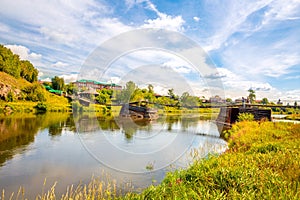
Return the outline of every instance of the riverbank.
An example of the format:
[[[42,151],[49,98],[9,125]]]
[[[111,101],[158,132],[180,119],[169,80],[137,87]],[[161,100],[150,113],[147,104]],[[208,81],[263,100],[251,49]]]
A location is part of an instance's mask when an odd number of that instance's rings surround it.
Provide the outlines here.
[[[118,194],[123,193],[116,188],[120,185],[113,180],[103,182],[95,178],[89,184],[76,187],[69,187],[68,192],[65,193],[62,198],[56,195],[55,186],[50,191],[40,194],[41,199],[299,199],[300,197],[300,131],[300,124],[264,122],[240,122],[233,125],[232,129],[226,132],[225,135],[228,141],[229,149],[221,155],[211,155],[205,159],[196,161],[187,169],[169,172],[161,183],[156,186],[150,186],[138,194],[133,192],[128,193],[118,197]],[[9,195],[3,195],[2,199],[8,199]],[[122,187],[130,190],[128,185]]]
[[[128,193],[123,199],[215,199],[300,199],[300,148],[300,124],[263,122],[239,122],[232,127],[226,134],[229,144],[229,148],[227,152],[219,156],[213,154],[207,159],[197,161],[186,170],[178,170],[168,174],[162,183],[157,186],[151,186],[139,194]]]

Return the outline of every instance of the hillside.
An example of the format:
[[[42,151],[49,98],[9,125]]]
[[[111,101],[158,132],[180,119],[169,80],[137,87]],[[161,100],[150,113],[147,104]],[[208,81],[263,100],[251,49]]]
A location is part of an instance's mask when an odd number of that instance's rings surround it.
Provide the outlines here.
[[[37,105],[38,102],[43,102],[47,106],[47,110],[52,111],[64,111],[69,110],[69,104],[67,99],[61,96],[58,96],[50,93],[41,85],[37,82],[31,83],[21,78],[16,78],[4,72],[0,72],[0,111],[3,110],[5,106],[9,105],[10,108],[15,111],[22,111],[26,110],[30,112],[30,111],[34,111],[33,107]]]

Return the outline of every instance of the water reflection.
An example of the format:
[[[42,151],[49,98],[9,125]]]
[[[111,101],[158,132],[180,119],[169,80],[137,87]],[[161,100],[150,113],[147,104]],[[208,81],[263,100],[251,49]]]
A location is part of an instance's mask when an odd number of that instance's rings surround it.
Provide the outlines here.
[[[49,130],[49,135],[53,136],[61,133],[63,127],[74,127],[74,122],[69,114],[65,113],[65,114],[48,113],[41,115],[19,114],[9,116],[5,118],[0,118],[0,167],[3,163],[12,158],[15,152],[14,150],[22,148],[34,142],[34,138],[37,133],[41,130],[48,128]]]
[[[134,122],[130,120],[95,116],[91,114],[73,116],[67,113],[48,113],[41,115],[15,115],[0,119],[0,191],[4,188],[8,192],[16,192],[21,184],[26,187],[28,195],[33,198],[40,192],[44,180],[47,176],[50,183],[55,181],[59,182],[57,190],[63,192],[67,185],[76,184],[80,181],[88,181],[92,175],[101,175],[103,170],[112,175],[114,179],[131,181],[138,187],[145,187],[152,183],[152,179],[161,180],[169,168],[161,168],[170,165],[185,167],[191,160],[186,157],[180,157],[185,153],[190,154],[185,150],[195,148],[202,157],[211,152],[222,152],[226,147],[226,143],[218,137],[219,133],[216,125],[210,121],[202,120],[204,116],[172,116],[162,117],[155,121],[138,121]],[[154,170],[150,173],[146,168],[149,163],[153,164]],[[131,172],[138,172],[141,174],[123,173],[124,171]],[[216,137],[207,137],[202,135],[210,135]],[[91,153],[87,152],[86,146]]]

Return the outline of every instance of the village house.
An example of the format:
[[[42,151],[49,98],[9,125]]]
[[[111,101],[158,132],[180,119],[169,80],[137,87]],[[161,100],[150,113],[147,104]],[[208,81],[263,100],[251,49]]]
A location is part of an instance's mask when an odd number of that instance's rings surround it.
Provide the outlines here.
[[[85,90],[92,89],[99,90],[104,89],[121,90],[122,88],[123,87],[114,83],[108,83],[100,82],[92,80],[81,79],[73,83],[73,84],[77,86],[79,90]]]

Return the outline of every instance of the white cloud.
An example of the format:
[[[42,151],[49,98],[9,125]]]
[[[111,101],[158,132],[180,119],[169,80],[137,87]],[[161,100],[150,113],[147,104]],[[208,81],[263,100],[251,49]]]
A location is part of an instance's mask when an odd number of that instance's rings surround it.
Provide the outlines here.
[[[200,21],[200,18],[196,16],[195,17],[194,15],[193,20],[197,22]]]
[[[226,3],[225,7],[216,5],[221,3],[220,2],[214,1],[210,3],[217,8],[223,10],[217,10],[213,9],[212,11],[216,15],[213,28],[214,28],[212,36],[206,39],[206,44],[204,48],[207,51],[218,49],[227,41],[229,37],[235,33],[240,30],[241,26],[245,23],[248,17],[255,12],[268,5],[273,0],[269,0],[265,1],[253,1],[249,2],[241,1],[238,2],[234,1]],[[252,26],[250,31],[254,31]]]
[[[144,25],[141,27],[146,28],[152,28],[165,29],[169,30],[182,32],[184,30],[183,26],[185,22],[182,17],[183,16],[177,16],[173,17],[165,14],[159,14],[161,15],[157,18],[152,20],[153,19],[150,19],[146,20]]]
[[[69,64],[59,61],[57,62],[53,64],[52,63],[52,67],[56,67],[61,68],[68,66],[69,66]]]
[[[129,9],[135,5],[136,4],[146,4],[145,8],[150,10],[156,13],[158,17],[155,19],[149,19],[145,20],[145,24],[140,27],[145,28],[150,28],[165,29],[175,31],[180,31],[180,32],[184,31],[184,30],[183,26],[185,22],[182,17],[183,16],[174,16],[168,15],[159,11],[156,6],[157,5],[153,4],[150,0],[135,0],[137,1],[131,0],[126,0],[126,3]]]
[[[41,56],[43,55],[32,52],[30,52],[30,50],[26,47],[21,45],[5,45],[5,47],[9,48],[12,52],[18,55],[19,55],[21,60],[26,60],[33,61],[33,62],[37,60],[39,60],[43,57]]]
[[[300,17],[299,11],[300,7],[300,1],[298,0],[288,0],[284,1],[278,0],[272,1],[273,2],[268,5],[269,6],[269,10],[264,14],[264,19],[262,23],[262,25],[266,25],[275,20],[292,20],[299,19]]]
[[[64,79],[65,83],[75,82],[77,80],[78,74],[71,74],[67,75],[60,75],[59,77]]]
[[[41,66],[45,66],[44,65],[42,62],[42,55],[40,54],[34,53],[36,52],[31,52],[27,47],[20,45],[5,45],[5,47],[9,48],[12,52],[18,55],[19,55],[20,59],[23,60],[29,60],[33,65],[35,67],[39,69]]]

